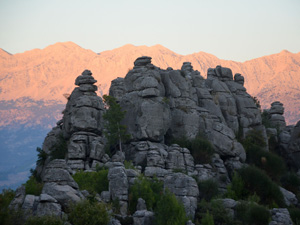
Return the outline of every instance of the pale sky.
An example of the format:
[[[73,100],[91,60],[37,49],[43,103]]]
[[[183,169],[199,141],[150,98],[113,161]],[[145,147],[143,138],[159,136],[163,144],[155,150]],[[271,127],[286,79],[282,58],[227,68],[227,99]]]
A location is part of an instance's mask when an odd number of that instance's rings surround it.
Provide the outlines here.
[[[300,0],[147,0],[37,0],[0,0],[0,48],[14,54],[37,48],[43,48],[57,42],[71,41],[86,49],[90,49],[96,53],[120,47],[126,44],[153,46],[151,45],[160,44],[179,54],[184,55],[202,51],[212,54],[220,58],[238,61],[243,61],[279,52],[285,49],[294,53],[300,52]]]

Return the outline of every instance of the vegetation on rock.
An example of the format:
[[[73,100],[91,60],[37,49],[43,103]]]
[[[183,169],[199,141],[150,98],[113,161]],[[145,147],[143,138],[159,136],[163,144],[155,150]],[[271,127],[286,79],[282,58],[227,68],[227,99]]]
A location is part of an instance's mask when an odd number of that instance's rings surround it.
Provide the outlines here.
[[[29,194],[37,196],[41,194],[43,187],[43,183],[37,181],[37,180],[34,176],[30,176],[30,177],[25,184],[26,195],[27,194]]]

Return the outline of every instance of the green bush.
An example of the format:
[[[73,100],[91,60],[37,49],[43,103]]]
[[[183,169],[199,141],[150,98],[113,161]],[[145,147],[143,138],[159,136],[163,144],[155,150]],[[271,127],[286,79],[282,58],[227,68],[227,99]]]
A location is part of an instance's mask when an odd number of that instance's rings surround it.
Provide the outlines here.
[[[13,199],[15,195],[15,192],[12,190],[8,189],[4,189],[0,195],[0,224],[9,224],[10,220],[10,209],[9,211],[8,207],[10,203]]]
[[[204,225],[214,225],[214,221],[213,217],[209,212],[208,210],[207,212],[201,220],[201,224]]]
[[[282,186],[286,189],[292,192],[297,195],[300,191],[299,192],[300,186],[300,180],[298,176],[294,173],[292,172],[290,172],[281,177],[281,182]]]
[[[136,210],[136,207],[138,199],[138,198],[142,198],[145,200],[147,207],[148,210],[154,209],[157,203],[161,197],[163,193],[163,183],[157,180],[156,178],[152,179],[152,180],[141,175],[136,179],[134,183],[129,190],[129,210],[132,215]]]
[[[199,197],[202,199],[203,197],[206,201],[210,201],[213,197],[216,197],[219,193],[218,187],[219,188],[218,182],[212,179],[207,179],[209,180],[206,180],[198,182],[199,193]]]
[[[50,150],[50,156],[52,160],[55,159],[65,159],[68,150],[67,147],[67,142],[64,138],[62,134],[60,136],[59,134],[58,140],[55,144]]]
[[[194,159],[196,165],[197,164],[202,164],[209,163],[211,162],[211,158],[214,152],[213,146],[212,145],[203,135],[199,134],[197,137],[191,140],[187,139],[186,137],[182,137],[177,139],[173,139],[170,143],[177,144],[181,147],[189,149]]]
[[[108,186],[109,184],[107,176],[108,174],[108,169],[102,169],[96,172],[89,172],[79,171],[74,174],[73,177],[76,182],[79,186],[80,190],[87,190],[90,194],[94,194],[99,193],[99,194],[103,191],[104,191],[108,190]]]
[[[253,166],[247,166],[249,167],[245,167],[241,168],[238,172],[240,177],[243,181],[244,185],[244,188],[249,192],[245,194],[247,195],[241,197],[247,197],[256,193],[259,197],[261,199],[261,203],[271,205],[275,203],[279,206],[283,207],[285,205],[283,196],[279,188],[264,172],[257,168]],[[233,185],[233,190],[234,188],[234,183]]]
[[[48,155],[46,155],[48,154],[44,151],[39,147],[38,146],[36,150],[38,153],[38,158],[36,162],[36,165],[41,166],[43,166],[44,165]]]
[[[227,187],[227,191],[225,195],[227,198],[231,198],[235,200],[237,200],[245,198],[247,196],[249,196],[249,193],[245,188],[244,182],[240,175],[236,172],[235,172],[233,177],[232,180],[231,185],[230,183]]]
[[[158,225],[184,225],[187,221],[189,219],[187,219],[184,207],[182,203],[178,202],[174,194],[171,193],[167,190],[157,203],[157,204],[154,211],[155,213],[155,224]]]
[[[246,152],[247,154],[247,162],[256,166],[260,168],[266,172],[272,179],[278,181],[282,174],[284,174],[286,170],[285,163],[283,159],[279,156],[274,153],[266,151],[255,145],[249,147]]]
[[[300,225],[300,209],[298,208],[289,208],[288,210],[290,214],[290,216],[294,224],[295,225]]]
[[[225,209],[221,200],[213,200],[210,202],[208,202],[204,200],[202,200],[198,205],[195,218],[196,224],[203,224],[199,222],[203,220],[202,219],[206,217],[208,211],[210,215],[212,215],[214,222],[214,224],[228,224],[233,225],[234,223],[233,219],[229,214],[228,210],[226,208]]]
[[[37,216],[29,217],[26,221],[25,225],[63,225],[64,223],[58,216],[54,216],[46,215],[44,216]]]
[[[84,200],[72,206],[71,207],[70,212],[68,215],[69,220],[71,224],[76,225],[107,225],[109,221],[110,217],[110,216],[107,211],[107,207],[104,203],[90,202],[88,200]]]
[[[254,203],[242,203],[238,205],[236,209],[236,215],[237,219],[243,223],[243,224],[247,224],[252,225],[252,224],[259,225],[264,225],[268,224],[271,218],[271,216],[269,210],[262,206]]]
[[[242,143],[246,151],[250,148],[254,146],[258,146],[258,147],[262,148],[266,146],[266,144],[261,131],[252,129],[248,132],[246,137],[243,141],[242,139]]]
[[[134,169],[135,170],[136,169],[133,164],[132,161],[129,161],[125,160],[124,163],[125,169]]]
[[[38,182],[34,176],[30,176],[29,181],[28,179],[26,183],[25,182],[25,186],[26,194],[29,194],[37,196],[41,194],[43,187],[43,183]]]

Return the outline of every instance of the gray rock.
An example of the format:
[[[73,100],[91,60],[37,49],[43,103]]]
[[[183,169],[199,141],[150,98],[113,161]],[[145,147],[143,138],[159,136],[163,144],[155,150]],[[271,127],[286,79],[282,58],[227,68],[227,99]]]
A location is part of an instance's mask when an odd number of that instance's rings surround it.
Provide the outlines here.
[[[112,157],[111,161],[114,162],[119,162],[124,163],[125,159],[125,154],[123,152],[119,151],[117,151]]]
[[[24,210],[24,211],[29,213],[34,211],[36,204],[37,206],[38,200],[37,196],[31,195],[26,195],[24,201],[22,205],[22,210]]]
[[[291,206],[292,205],[296,206],[298,204],[298,200],[295,194],[281,187],[279,187],[281,192],[283,195],[285,203],[287,206]]]
[[[9,210],[10,209],[16,210],[21,207],[24,201],[26,195],[25,186],[23,185],[16,189],[16,190],[14,199],[10,202],[9,206]]]
[[[132,224],[137,225],[152,225],[154,221],[154,213],[150,211],[144,210],[140,210],[136,211],[133,215],[133,219],[134,223]]]
[[[289,211],[285,208],[275,208],[271,210],[270,211],[272,215],[272,221],[268,224],[271,225],[293,225],[293,223],[290,217]]]
[[[58,184],[64,185],[68,185],[76,189],[78,189],[78,184],[75,182],[70,173],[71,170],[69,166],[67,165],[65,160],[61,159],[57,159],[53,160],[46,166],[45,173],[43,177],[43,182],[45,183],[50,182],[54,182]]]
[[[197,198],[199,194],[199,192],[197,184],[195,180],[187,175],[180,173],[177,173],[166,176],[164,180],[164,187],[169,189],[172,193],[174,193],[177,198],[178,199],[183,203],[185,210],[188,216],[194,217],[196,208],[197,208]]]
[[[147,210],[146,203],[144,199],[140,198],[138,198],[137,206],[136,207],[137,211],[143,210]]]
[[[61,185],[54,183],[45,183],[42,192],[42,194],[47,194],[54,198],[64,207],[68,207],[68,205],[72,202],[78,202],[85,198],[84,197],[81,193],[81,192],[75,189],[68,185]]]
[[[111,195],[109,191],[102,191],[101,194],[101,200],[102,200],[107,203],[110,202],[110,195]]]
[[[51,203],[57,203],[57,200],[50,196],[51,195],[45,194],[41,194],[39,199],[40,203],[48,202]]]
[[[112,217],[111,218],[108,224],[109,225],[121,225],[120,221]]]
[[[234,81],[238,83],[243,86],[244,86],[244,78],[241,74],[237,73],[236,73],[234,77]]]
[[[151,63],[151,59],[152,59],[151,57],[143,56],[138,58],[137,58],[134,63],[134,66],[146,66],[146,65]]]
[[[284,108],[282,103],[278,101],[274,102],[271,104],[271,107],[269,111],[270,114],[276,114],[283,115],[284,111]]]
[[[53,202],[40,202],[37,206],[36,212],[35,212],[37,216],[54,215],[60,217],[62,216],[62,208],[60,204]]]

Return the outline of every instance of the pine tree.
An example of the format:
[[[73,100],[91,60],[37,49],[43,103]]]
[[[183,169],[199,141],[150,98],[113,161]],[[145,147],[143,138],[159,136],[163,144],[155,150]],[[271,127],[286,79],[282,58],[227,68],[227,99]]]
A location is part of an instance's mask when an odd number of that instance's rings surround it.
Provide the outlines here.
[[[117,103],[115,98],[111,96],[105,95],[104,94],[103,98],[106,105],[107,109],[102,118],[108,122],[104,125],[106,130],[104,133],[108,141],[108,145],[111,147],[112,146],[119,145],[119,149],[122,153],[122,142],[123,142],[129,139],[130,137],[126,132],[126,126],[121,124],[122,119],[125,117],[126,111],[122,111],[121,106]]]

